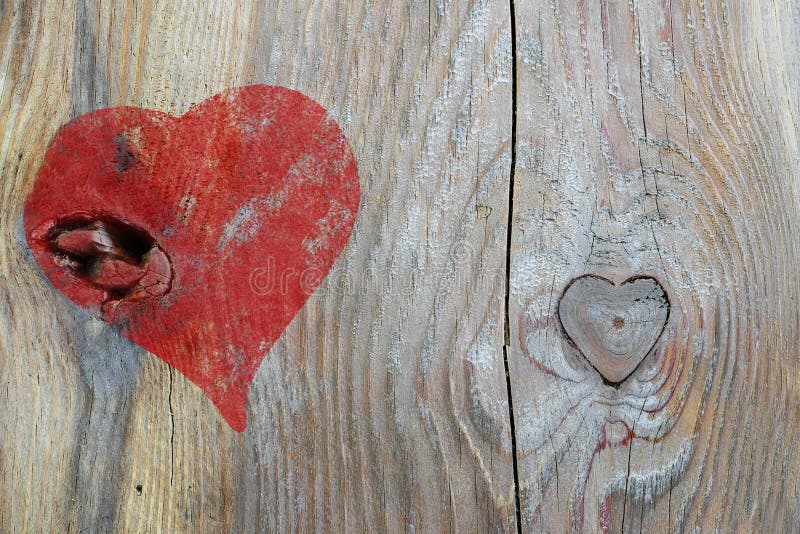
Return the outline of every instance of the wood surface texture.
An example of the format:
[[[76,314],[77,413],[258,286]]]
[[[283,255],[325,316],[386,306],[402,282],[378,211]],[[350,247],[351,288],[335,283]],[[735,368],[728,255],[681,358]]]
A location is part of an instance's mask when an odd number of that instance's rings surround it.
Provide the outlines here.
[[[800,165],[800,3],[796,0],[676,0],[348,1],[0,0],[0,532],[678,532],[800,532]],[[181,115],[193,104],[231,87],[259,83],[296,88],[328,109],[353,146],[361,178],[361,205],[352,238],[322,286],[295,318],[260,367],[250,391],[245,433],[232,432],[207,397],[180,374],[76,307],[49,284],[29,255],[22,226],[22,208],[50,140],[62,124],[90,110],[127,104]],[[567,341],[557,316],[558,300],[571,279],[592,273],[619,284],[637,274],[655,277],[669,295],[670,317],[654,349],[619,387],[610,387]]]
[[[643,360],[647,357],[662,334],[669,316],[669,300],[663,288],[654,278],[638,277],[618,285],[593,275],[584,275],[569,282],[558,302],[558,317],[564,334],[570,343],[610,385],[618,386],[637,369]]]

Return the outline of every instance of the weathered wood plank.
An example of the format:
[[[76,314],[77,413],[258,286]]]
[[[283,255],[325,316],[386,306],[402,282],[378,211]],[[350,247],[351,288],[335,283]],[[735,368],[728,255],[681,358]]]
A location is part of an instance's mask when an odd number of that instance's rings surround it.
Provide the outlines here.
[[[252,531],[323,530],[558,531],[715,530],[796,531],[800,526],[800,457],[793,446],[800,436],[800,335],[798,241],[800,154],[800,5],[795,1],[529,0],[507,3],[489,2],[101,2],[0,1],[0,432],[0,531]],[[354,146],[362,181],[362,204],[353,239],[328,278],[264,361],[251,390],[246,433],[233,433],[201,391],[178,373],[77,309],[49,285],[28,256],[21,226],[21,207],[49,141],[59,126],[76,115],[104,106],[133,105],[177,113],[229,86],[274,83],[300,90],[329,109]],[[619,283],[632,275],[654,276],[667,290],[671,315],[655,350],[616,389],[606,385],[563,335],[557,314],[559,298],[570,280],[591,272]],[[514,66],[516,70],[516,134],[511,251],[506,251]],[[504,321],[510,325],[508,358],[515,416],[511,426],[503,358]],[[522,523],[516,525],[512,427],[515,433]],[[505,253],[511,253],[509,315],[505,316]]]
[[[799,458],[791,446],[800,436],[798,389],[798,226],[797,26],[787,22],[797,2],[706,2],[651,0],[589,2],[560,0],[517,2],[517,126],[510,311],[512,330],[510,360],[524,531],[660,531],[796,531],[800,525]],[[559,297],[570,280],[590,272],[618,282],[639,274],[656,277],[668,291],[672,312],[661,341],[631,377],[613,389],[564,340],[556,314]]]
[[[507,4],[480,2],[469,3],[99,2],[84,0],[72,6],[29,2],[2,3],[3,76],[0,100],[2,139],[2,325],[2,445],[0,449],[0,530],[248,531],[301,530],[515,530],[510,430],[502,355],[506,212],[510,164],[511,86],[511,35]],[[232,85],[274,83],[297,89],[320,102],[340,124],[354,147],[362,179],[362,206],[352,242],[319,292],[298,316],[265,361],[251,389],[247,432],[233,433],[199,390],[161,362],[87,318],[50,287],[26,255],[19,213],[47,144],[59,125],[78,114],[103,106],[132,105],[176,113]]]

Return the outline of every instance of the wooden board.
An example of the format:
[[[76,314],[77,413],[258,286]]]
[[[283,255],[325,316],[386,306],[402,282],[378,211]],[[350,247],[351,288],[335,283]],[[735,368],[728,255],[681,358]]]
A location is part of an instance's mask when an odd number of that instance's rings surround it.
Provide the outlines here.
[[[77,2],[54,5],[35,2],[3,3],[3,262],[3,350],[1,531],[95,530],[154,531],[399,530],[417,528],[513,530],[515,518],[511,453],[502,352],[506,211],[510,165],[510,39],[508,5],[471,5],[221,2],[164,2],[134,4]],[[228,87],[264,82],[295,88],[324,105],[343,128],[355,150],[362,179],[362,205],[353,240],[320,291],[294,321],[262,366],[251,390],[247,432],[233,433],[198,389],[160,361],[81,315],[46,283],[27,256],[20,231],[20,209],[46,145],[58,126],[79,113],[111,105],[135,105],[180,114],[189,106]]]
[[[57,1],[0,1],[0,443],[0,531],[134,532],[279,531],[548,531],[720,530],[796,531],[800,525],[800,457],[796,452],[800,386],[799,241],[800,6],[790,0],[693,2],[676,0],[471,2]],[[250,390],[247,431],[233,433],[200,390],[173,369],[77,309],[45,280],[27,252],[20,213],[50,138],[69,119],[102,106],[133,105],[177,114],[227,88],[256,82],[295,88],[324,105],[341,126],[354,149],[361,177],[362,202],[352,239],[325,282],[265,359]],[[560,293],[571,279],[590,272],[620,282],[634,273],[657,277],[670,297],[671,316],[657,348],[618,390],[609,390],[565,343],[554,314]]]
[[[522,526],[524,531],[794,531],[798,529],[800,457],[792,445],[800,435],[798,419],[798,248],[798,210],[797,79],[788,75],[797,61],[796,3],[738,2],[690,2],[658,0],[586,2],[560,0],[517,4],[517,115],[510,312],[512,346],[510,363],[520,481]],[[604,385],[598,374],[565,343],[556,316],[558,297],[571,279],[590,272],[620,283],[634,275],[655,276],[667,290],[672,310],[660,345],[618,389]]]

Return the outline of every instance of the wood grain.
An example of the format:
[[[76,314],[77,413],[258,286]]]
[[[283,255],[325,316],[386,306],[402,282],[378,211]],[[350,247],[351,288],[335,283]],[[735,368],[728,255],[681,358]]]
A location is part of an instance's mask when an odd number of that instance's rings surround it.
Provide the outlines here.
[[[0,459],[0,531],[288,531],[515,530],[511,439],[502,356],[506,210],[510,170],[511,92],[510,21],[507,5],[492,3],[298,2],[80,2],[73,3],[3,2],[2,205],[3,325],[0,407],[4,413]],[[353,240],[322,288],[294,321],[262,366],[251,389],[247,432],[233,433],[198,389],[157,359],[84,317],[46,283],[26,254],[19,225],[20,209],[48,142],[58,126],[77,114],[108,105],[134,105],[179,114],[191,105],[232,85],[272,83],[296,89],[321,103],[341,125],[355,150],[362,180],[362,205]]]
[[[796,251],[800,249],[800,7],[795,0],[582,0],[446,1],[193,1],[0,0],[0,504],[0,532],[527,531],[800,531],[800,360],[800,272]],[[297,89],[327,107],[354,147],[362,183],[361,208],[351,242],[318,292],[294,320],[261,366],[250,392],[246,433],[233,433],[201,391],[168,366],[85,315],[50,286],[28,255],[20,212],[50,138],[71,117],[102,107],[130,104],[176,114],[229,86],[270,83]],[[639,273],[657,277],[670,295],[671,315],[655,351],[616,389],[564,348],[556,317],[558,297],[571,279],[589,273],[620,281]]]
[[[569,282],[559,300],[557,307],[557,313],[564,337],[610,385],[618,385],[631,375],[653,348],[665,328],[669,315],[669,300],[662,287],[654,278],[638,276],[617,286],[612,281],[592,275],[584,275]]]
[[[800,457],[790,444],[798,439],[798,289],[798,174],[797,79],[788,75],[787,62],[796,64],[797,52],[784,39],[797,43],[797,25],[786,21],[798,4],[776,2],[647,0],[590,2],[560,0],[517,3],[517,125],[510,308],[512,347],[509,354],[524,531],[717,531],[796,531],[800,523],[799,492]],[[640,273],[658,278],[671,298],[670,320],[656,349],[619,388],[606,387],[597,373],[584,367],[558,342],[557,298],[570,280],[588,272],[618,281]]]

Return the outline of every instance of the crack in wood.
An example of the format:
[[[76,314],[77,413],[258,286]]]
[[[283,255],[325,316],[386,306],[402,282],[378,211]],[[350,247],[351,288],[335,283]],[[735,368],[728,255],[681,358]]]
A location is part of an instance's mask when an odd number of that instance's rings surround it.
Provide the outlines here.
[[[516,155],[517,101],[517,42],[516,14],[514,0],[510,0],[511,52],[512,111],[511,124],[511,155],[509,185],[506,242],[506,262],[504,312],[504,335],[503,358],[508,403],[514,488],[516,524],[518,534],[522,532],[520,486],[519,482],[516,431],[514,415],[512,388],[508,354],[510,343],[510,298],[511,288],[510,284],[514,202],[514,194]]]

